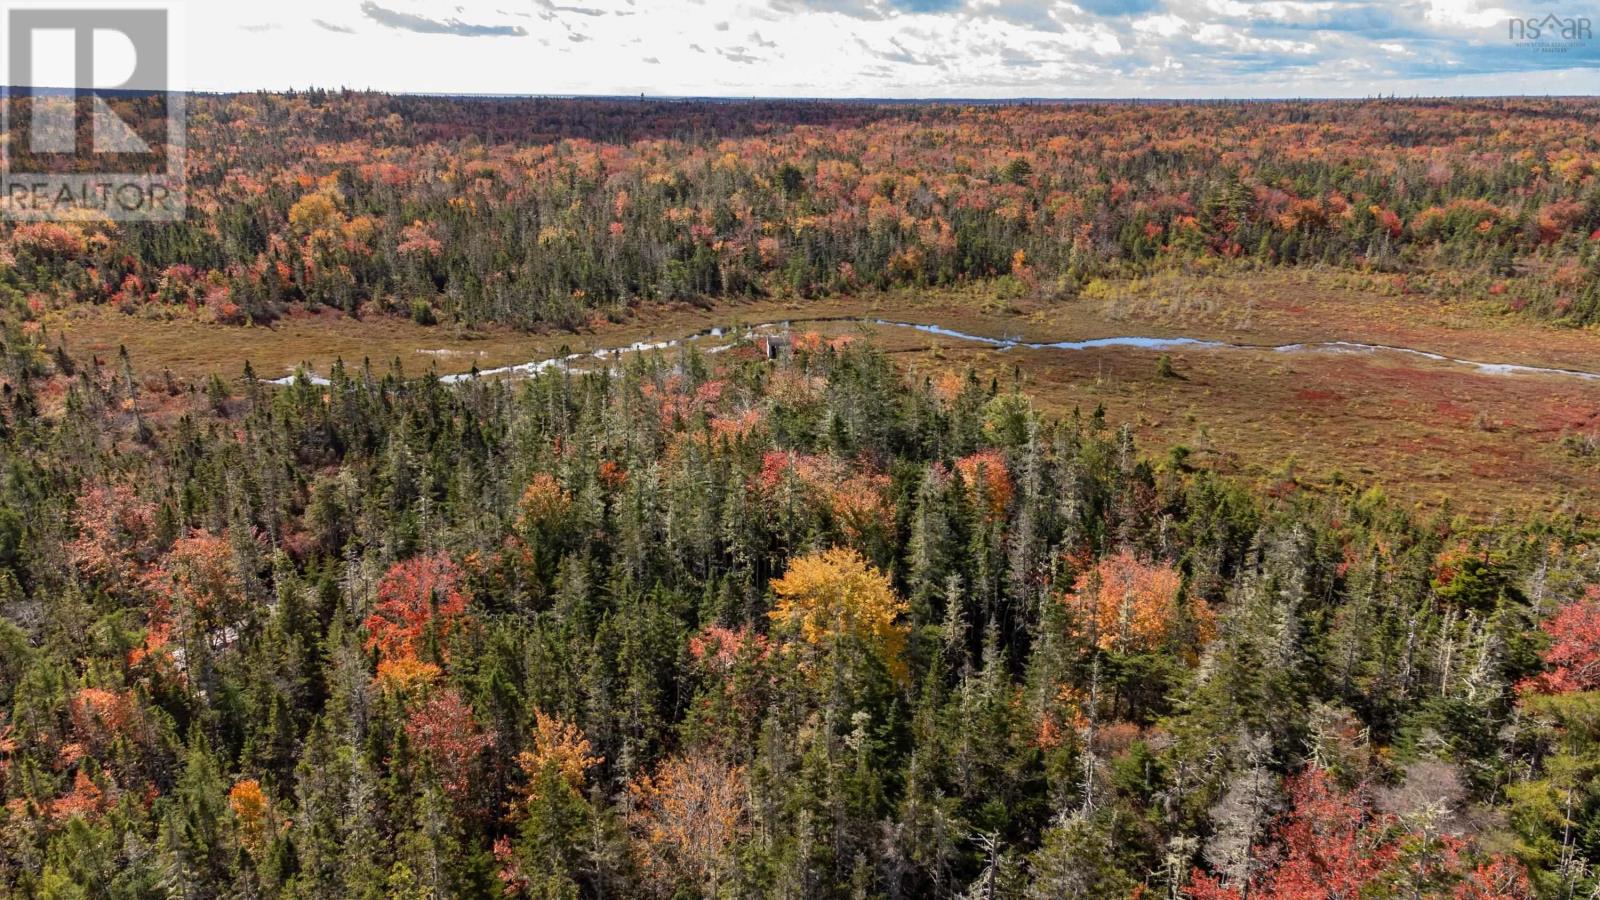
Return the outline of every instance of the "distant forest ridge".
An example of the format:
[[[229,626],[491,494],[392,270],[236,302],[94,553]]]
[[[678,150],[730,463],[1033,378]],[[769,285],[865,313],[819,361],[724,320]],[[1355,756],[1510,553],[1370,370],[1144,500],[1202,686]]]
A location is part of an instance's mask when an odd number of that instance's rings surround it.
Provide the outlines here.
[[[1217,103],[951,104],[432,97],[316,91],[196,97],[189,105],[189,219],[173,227],[34,223],[0,231],[12,261],[0,283],[38,308],[85,302],[135,309],[160,303],[225,322],[268,321],[295,306],[406,314],[421,320],[570,328],[650,300],[819,295],[982,284],[1002,296],[1071,299],[1092,282],[1174,269],[1192,273],[1311,264],[1391,275],[1401,290],[1488,303],[1495,309],[1582,325],[1600,317],[1596,272],[1600,234],[1600,98],[1525,98]],[[131,97],[117,102],[132,121],[160,110]]]

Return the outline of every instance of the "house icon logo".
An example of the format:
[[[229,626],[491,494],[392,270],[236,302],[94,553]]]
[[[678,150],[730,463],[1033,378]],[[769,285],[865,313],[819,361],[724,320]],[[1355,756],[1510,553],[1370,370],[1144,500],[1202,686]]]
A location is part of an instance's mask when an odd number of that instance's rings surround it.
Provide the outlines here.
[[[7,80],[0,89],[0,129],[9,139],[0,144],[0,218],[23,221],[99,219],[167,222],[182,219],[185,211],[185,94],[181,83],[179,14],[153,0],[96,0],[92,7],[78,7],[48,0],[1,0],[0,47],[5,47]]]
[[[1548,13],[1542,16],[1514,17],[1508,20],[1508,39],[1521,45],[1526,45],[1544,52],[1563,52],[1573,49],[1593,40],[1593,24],[1587,16],[1560,16],[1554,13]]]

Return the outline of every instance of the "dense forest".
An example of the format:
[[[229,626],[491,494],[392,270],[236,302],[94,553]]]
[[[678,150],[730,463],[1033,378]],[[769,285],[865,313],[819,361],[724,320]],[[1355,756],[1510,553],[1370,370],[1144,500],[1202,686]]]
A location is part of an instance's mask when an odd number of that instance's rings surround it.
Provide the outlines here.
[[[652,300],[842,293],[982,284],[1008,296],[1071,297],[1100,281],[1172,268],[1198,272],[1316,264],[1387,274],[1413,292],[1488,301],[1502,310],[1579,325],[1600,320],[1600,106],[1594,99],[1388,100],[1257,103],[977,105],[434,98],[322,92],[192,97],[188,131],[189,218],[176,226],[83,222],[25,224],[0,231],[0,287],[24,315],[85,301],[148,314],[192,315],[224,323],[271,320],[297,305],[461,323],[573,328]]]
[[[273,384],[246,368],[192,381],[107,346],[61,344],[61,313],[92,303],[145,319],[247,325],[319,308],[469,328],[575,329],[641,312],[645,303],[968,288],[1042,303],[1102,294],[1119,279],[1309,266],[1376,274],[1418,292],[1572,326],[1600,323],[1600,104],[1592,99],[990,105],[452,98],[321,91],[190,98],[188,219],[163,226],[81,219],[0,226],[0,896],[51,898],[835,897],[1110,898],[1575,898],[1600,893],[1600,527],[1577,510],[1487,521],[1409,505],[1342,478],[1251,486],[1205,467],[1182,445],[1150,454],[1100,408],[1047,417],[1013,379],[981,377],[935,354],[897,360],[865,339],[804,333],[627,354],[525,378],[445,380],[366,363]]]
[[[871,897],[1494,898],[1591,896],[1600,882],[1600,558],[1591,521],[1474,525],[1441,513],[1422,521],[1372,489],[1252,492],[1195,466],[1181,447],[1152,460],[1098,411],[1047,420],[1013,384],[910,373],[862,342],[800,334],[776,361],[756,347],[636,355],[607,371],[449,385],[364,366],[278,388],[253,378],[190,384],[139,369],[138,359],[77,357],[41,346],[37,329],[14,321],[4,331],[0,509],[0,884],[21,897]],[[349,183],[326,194],[331,214],[363,204]],[[217,215],[245,228],[277,200]],[[478,231],[439,256],[473,255]]]

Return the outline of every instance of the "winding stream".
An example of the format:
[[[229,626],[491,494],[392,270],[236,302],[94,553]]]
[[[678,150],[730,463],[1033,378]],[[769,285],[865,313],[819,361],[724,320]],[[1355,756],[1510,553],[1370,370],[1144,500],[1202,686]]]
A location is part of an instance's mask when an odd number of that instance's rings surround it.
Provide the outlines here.
[[[750,334],[786,329],[796,324],[855,321],[882,327],[907,329],[937,336],[987,345],[1002,350],[1016,349],[1072,351],[1111,348],[1121,348],[1156,351],[1187,349],[1289,353],[1387,353],[1411,356],[1473,369],[1488,375],[1540,375],[1600,381],[1600,372],[1470,360],[1406,347],[1345,341],[1308,342],[1279,345],[1239,343],[1181,337],[1165,338],[1157,337],[1123,336],[1076,341],[1034,342],[972,334],[935,325],[871,318],[817,318],[765,323],[738,329],[719,327],[709,328],[680,339],[636,342],[625,346],[569,354],[473,372],[444,375],[439,380],[450,384],[487,376],[531,376],[555,367],[582,373],[577,364],[589,360],[603,361],[616,359],[628,354],[669,349],[708,338],[720,338],[737,333]],[[308,372],[303,373],[312,384],[329,384],[327,378]],[[271,380],[272,384],[289,385],[302,373]],[[709,354],[729,349],[733,344],[721,344],[704,350]]]

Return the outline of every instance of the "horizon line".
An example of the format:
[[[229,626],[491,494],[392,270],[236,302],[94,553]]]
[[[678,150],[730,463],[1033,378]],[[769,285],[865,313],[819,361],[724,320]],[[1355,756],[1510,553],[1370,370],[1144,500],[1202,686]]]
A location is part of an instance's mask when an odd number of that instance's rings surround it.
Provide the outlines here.
[[[1521,93],[1499,94],[1384,94],[1321,96],[1114,97],[1025,95],[1006,97],[970,97],[958,95],[934,95],[918,97],[728,94],[572,93],[413,91],[366,88],[310,86],[300,87],[170,91],[158,89],[95,89],[90,93],[140,95],[154,93],[174,93],[198,97],[221,97],[257,94],[299,95],[320,92],[445,99],[480,100],[522,100],[755,103],[777,102],[906,105],[1105,104],[1332,103],[1386,101],[1585,100],[1600,99],[1600,94],[1539,94]],[[78,92],[76,88],[22,85],[0,85],[0,95],[8,96],[15,92],[58,94]]]

